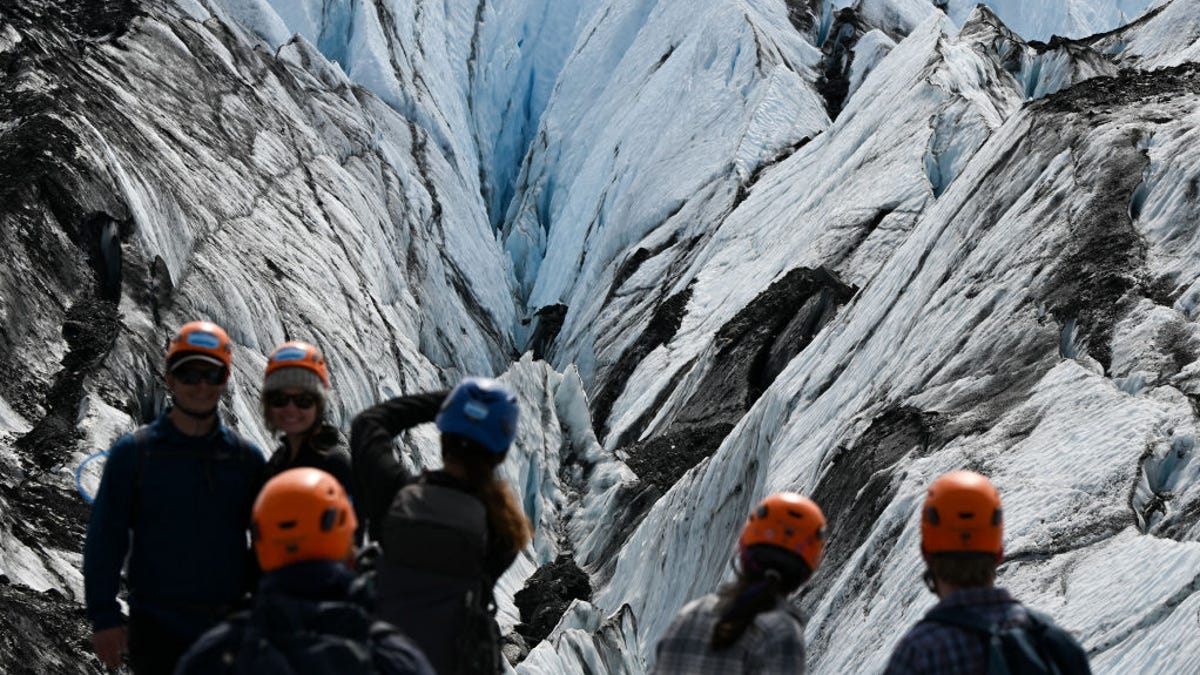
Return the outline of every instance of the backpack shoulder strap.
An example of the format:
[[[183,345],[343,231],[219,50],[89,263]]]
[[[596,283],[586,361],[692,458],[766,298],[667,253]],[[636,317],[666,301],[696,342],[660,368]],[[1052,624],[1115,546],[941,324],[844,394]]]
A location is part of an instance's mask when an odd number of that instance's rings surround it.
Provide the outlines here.
[[[149,449],[151,437],[151,433],[149,425],[143,425],[134,431],[133,437],[135,449],[134,478],[134,488],[140,492],[143,482],[144,466]]]
[[[137,522],[143,490],[146,456],[149,452],[149,448],[151,441],[151,431],[149,425],[142,425],[133,433],[134,449],[133,482],[133,494],[130,501],[131,507],[130,520],[131,524]]]
[[[1057,671],[1066,675],[1090,674],[1090,667],[1086,653],[1078,641],[1067,631],[1055,623],[1048,615],[1026,608],[1030,621],[1029,633],[1034,637],[1040,650],[1049,657]]]

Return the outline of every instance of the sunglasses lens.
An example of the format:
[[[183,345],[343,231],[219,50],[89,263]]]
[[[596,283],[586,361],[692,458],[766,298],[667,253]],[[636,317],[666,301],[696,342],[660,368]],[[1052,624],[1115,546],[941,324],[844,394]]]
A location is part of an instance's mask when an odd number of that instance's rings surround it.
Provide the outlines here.
[[[175,372],[175,377],[185,385],[194,386],[204,382],[210,385],[220,385],[226,381],[226,374],[224,370],[220,369],[205,369],[185,368]]]
[[[314,406],[316,402],[316,397],[311,394],[303,393],[293,395],[281,393],[270,393],[266,399],[269,407],[280,408],[286,407],[290,402],[300,409],[308,409]]]

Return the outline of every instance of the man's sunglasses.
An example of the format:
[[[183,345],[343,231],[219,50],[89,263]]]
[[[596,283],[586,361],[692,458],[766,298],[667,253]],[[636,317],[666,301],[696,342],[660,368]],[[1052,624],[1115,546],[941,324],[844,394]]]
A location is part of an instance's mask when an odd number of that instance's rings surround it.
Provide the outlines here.
[[[202,381],[213,386],[224,384],[227,380],[228,374],[225,369],[214,369],[182,368],[173,372],[174,378],[181,383],[186,385],[193,386],[200,384]]]
[[[310,393],[288,394],[280,392],[274,392],[266,395],[266,401],[269,406],[273,408],[284,408],[291,402],[299,409],[308,409],[313,407],[317,401],[317,397]]]

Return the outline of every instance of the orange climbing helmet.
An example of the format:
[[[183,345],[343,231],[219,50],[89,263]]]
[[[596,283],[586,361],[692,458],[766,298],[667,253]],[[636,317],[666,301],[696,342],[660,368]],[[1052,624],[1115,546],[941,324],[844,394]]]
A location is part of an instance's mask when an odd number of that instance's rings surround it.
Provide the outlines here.
[[[357,520],[344,489],[332,475],[315,468],[294,468],[279,474],[266,483],[255,502],[252,514],[252,535],[256,554],[263,571],[271,571],[293,563],[317,560],[339,561],[348,559],[352,552]]]
[[[999,492],[986,477],[972,471],[954,471],[940,477],[930,485],[922,508],[921,526],[922,538],[922,551],[925,555],[949,553],[976,554],[992,554],[999,558],[1003,552],[1003,516]]]
[[[748,565],[752,547],[766,545],[786,550],[800,557],[807,565],[810,571],[815,571],[820,563],[826,539],[826,520],[819,506],[810,499],[795,493],[783,492],[771,495],[758,504],[747,520],[739,540],[739,552],[744,565]]]
[[[325,359],[319,350],[311,344],[300,341],[289,341],[276,348],[269,358],[263,378],[268,378],[277,371],[287,368],[300,368],[310,371],[319,378],[324,388],[330,388],[328,369]]]
[[[166,358],[167,370],[171,371],[185,363],[199,361],[230,370],[232,361],[232,343],[226,332],[217,324],[207,321],[194,321],[182,325],[170,341]]]

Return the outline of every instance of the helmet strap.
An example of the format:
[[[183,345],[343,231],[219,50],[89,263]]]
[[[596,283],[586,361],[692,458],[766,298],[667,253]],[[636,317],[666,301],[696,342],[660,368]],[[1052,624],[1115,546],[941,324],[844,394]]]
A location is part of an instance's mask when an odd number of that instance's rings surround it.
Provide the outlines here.
[[[922,576],[923,581],[927,589],[932,593],[937,594],[937,590],[936,581],[930,569],[927,566]]]

